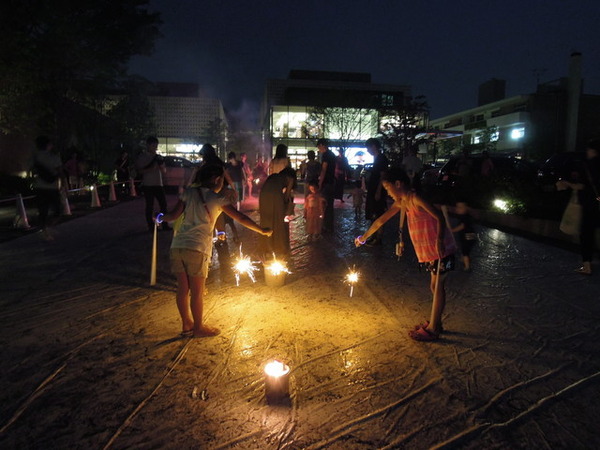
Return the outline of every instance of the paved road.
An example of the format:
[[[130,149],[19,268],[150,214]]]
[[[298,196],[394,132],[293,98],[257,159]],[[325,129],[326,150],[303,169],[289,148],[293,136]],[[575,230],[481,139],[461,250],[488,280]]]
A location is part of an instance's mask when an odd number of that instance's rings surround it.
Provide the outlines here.
[[[311,244],[303,238],[301,218],[292,224],[292,272],[285,286],[277,290],[246,280],[238,288],[211,270],[208,305],[208,319],[222,327],[223,335],[213,339],[179,339],[173,277],[168,273],[169,232],[159,232],[158,286],[148,286],[151,236],[145,229],[140,198],[60,224],[54,242],[44,242],[35,233],[0,244],[0,356],[0,447],[7,448],[296,448],[599,448],[597,418],[600,414],[600,370],[598,334],[600,313],[600,274],[585,278],[572,272],[578,261],[577,254],[491,229],[481,229],[472,273],[454,272],[449,279],[444,338],[433,345],[409,341],[405,331],[427,315],[430,302],[426,275],[419,273],[410,251],[399,261],[393,256],[394,226],[388,228],[384,247],[354,249],[351,239],[364,229],[348,207],[338,208],[336,237]],[[276,354],[293,367],[292,399],[288,407],[271,408],[264,401],[260,364]],[[362,280],[351,299],[342,280],[348,267],[359,268]],[[257,241],[244,232],[244,249],[251,254]]]

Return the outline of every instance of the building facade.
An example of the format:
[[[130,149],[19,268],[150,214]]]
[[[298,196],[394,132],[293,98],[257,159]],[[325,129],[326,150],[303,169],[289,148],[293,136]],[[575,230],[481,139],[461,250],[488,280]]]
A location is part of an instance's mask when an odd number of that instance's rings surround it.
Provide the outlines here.
[[[469,109],[429,121],[433,131],[446,132],[456,132],[459,136],[452,139],[458,147],[475,146],[479,144],[488,145],[499,153],[509,154],[535,160],[544,160],[553,154],[566,151],[582,150],[587,140],[600,135],[600,96],[584,94],[581,76],[581,55],[575,52],[571,57],[569,76],[538,85],[535,93],[504,98]],[[485,84],[489,93],[490,86],[496,89],[493,95],[503,97],[497,90],[498,86],[503,86],[499,79]],[[490,98],[488,94],[482,97],[480,88],[480,98]]]
[[[268,79],[261,109],[262,124],[261,129],[264,140],[273,151],[279,143],[286,144],[292,164],[296,167],[306,158],[307,151],[315,149],[315,141],[322,137],[330,139],[332,149],[343,149],[351,164],[355,161],[364,163],[368,156],[364,148],[364,140],[378,135],[383,110],[402,109],[410,98],[410,87],[402,85],[375,84],[371,82],[371,75],[367,73],[353,73],[292,70],[287,79]]]
[[[159,82],[154,84],[152,89],[147,94],[148,102],[152,110],[156,127],[156,135],[159,140],[158,153],[165,155],[173,155],[183,157],[194,161],[200,158],[198,153],[203,144],[208,143],[214,146],[224,155],[227,136],[228,126],[221,100],[209,96],[201,90],[198,84],[192,83],[171,83]],[[102,108],[105,115],[122,97],[121,93],[109,96]]]
[[[159,142],[159,150],[160,154],[181,156],[193,160],[198,159],[198,151],[204,143],[210,143],[224,152],[223,145],[226,139],[227,123],[223,107],[220,100],[210,97],[200,90],[198,84],[188,83],[157,83],[157,91],[148,97],[149,102],[154,110]],[[207,131],[218,122],[222,124],[221,137]]]

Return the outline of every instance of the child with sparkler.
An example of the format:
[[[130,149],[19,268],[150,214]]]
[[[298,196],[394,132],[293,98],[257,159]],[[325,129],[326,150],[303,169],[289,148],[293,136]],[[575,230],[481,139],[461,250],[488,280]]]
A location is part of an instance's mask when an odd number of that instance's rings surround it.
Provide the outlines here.
[[[418,194],[411,190],[410,179],[402,169],[395,168],[388,171],[386,178],[383,182],[383,186],[394,201],[393,205],[381,216],[377,218],[363,236],[359,236],[355,240],[356,246],[364,245],[367,239],[396,214],[406,212],[409,232],[420,266],[430,272],[430,288],[433,295],[433,301],[430,320],[418,325],[414,329],[409,331],[409,336],[413,339],[419,341],[434,341],[438,339],[442,329],[442,315],[446,302],[445,285],[445,279],[448,272],[454,269],[454,255],[456,248],[453,236],[442,212],[421,198]]]
[[[221,193],[224,179],[224,170],[221,165],[207,164],[199,169],[196,182],[199,186],[190,187],[185,190],[172,211],[163,215],[159,214],[156,218],[156,222],[173,221],[183,214],[183,220],[177,233],[172,240],[170,256],[172,272],[177,276],[177,305],[182,322],[182,335],[197,337],[216,336],[220,330],[203,323],[203,294],[212,252],[213,232],[217,218],[222,212],[251,230],[265,236],[270,236],[272,231],[266,228],[262,228],[250,218],[236,209],[228,198]]]
[[[323,223],[323,219],[327,202],[324,196],[319,192],[318,183],[319,182],[313,181],[308,184],[308,194],[305,199],[304,215],[306,226],[306,231],[309,237],[309,240],[317,240],[321,238]]]

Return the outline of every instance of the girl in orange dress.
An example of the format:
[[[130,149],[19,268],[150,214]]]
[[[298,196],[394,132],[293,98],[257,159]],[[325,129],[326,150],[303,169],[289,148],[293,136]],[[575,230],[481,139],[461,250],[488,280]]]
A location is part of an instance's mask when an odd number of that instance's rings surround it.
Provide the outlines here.
[[[308,187],[309,192],[305,199],[304,212],[306,231],[309,237],[309,240],[318,240],[321,236],[323,224],[323,220],[326,204],[326,199],[319,191],[317,182],[311,182]]]

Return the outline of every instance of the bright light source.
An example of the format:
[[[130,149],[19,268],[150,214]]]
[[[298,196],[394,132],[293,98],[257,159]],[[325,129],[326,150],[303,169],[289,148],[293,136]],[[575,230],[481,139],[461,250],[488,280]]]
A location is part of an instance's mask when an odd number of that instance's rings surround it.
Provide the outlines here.
[[[175,149],[177,153],[195,153],[199,152],[202,147],[202,145],[194,144],[179,144],[175,146]]]
[[[286,365],[282,362],[276,360],[266,364],[264,370],[266,374],[271,377],[280,377],[287,374],[290,370],[289,366]]]
[[[495,199],[493,203],[496,208],[504,212],[508,212],[509,208],[508,202],[504,201],[506,200],[499,199]]]
[[[239,286],[240,278],[242,274],[247,274],[254,284],[255,280],[256,281],[255,277],[254,272],[258,270],[255,262],[250,259],[250,257],[243,255],[240,247],[240,256],[233,265],[234,273],[236,281],[236,285]]]
[[[516,128],[511,131],[511,138],[515,140],[521,139],[524,137],[525,133],[525,128],[521,127],[520,128]]]
[[[279,261],[275,260],[270,264],[268,265],[267,270],[269,270],[274,276],[280,275],[283,273],[290,273],[285,265]]]

